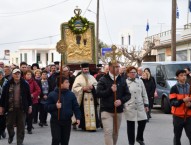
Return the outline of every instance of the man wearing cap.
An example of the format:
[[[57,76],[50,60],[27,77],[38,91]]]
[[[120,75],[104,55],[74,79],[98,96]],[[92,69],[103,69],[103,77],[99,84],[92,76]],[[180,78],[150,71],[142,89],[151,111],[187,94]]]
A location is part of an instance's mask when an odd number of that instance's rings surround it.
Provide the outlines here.
[[[101,68],[102,70],[102,64],[97,64],[96,70],[96,74],[94,74],[94,79],[95,77],[97,81],[100,79],[96,77],[99,76],[102,74],[103,74]]]
[[[97,104],[96,92],[95,90],[97,86],[97,82],[95,78],[89,73],[89,65],[88,63],[84,63],[82,64],[81,65],[82,71],[80,75],[76,77],[76,78],[73,85],[72,90],[75,94],[79,103],[82,115],[82,117],[80,121],[81,122],[79,128],[82,128],[83,130],[92,131],[96,131],[96,127],[97,129],[99,126],[99,124],[97,112]]]
[[[12,79],[7,82],[3,89],[2,95],[0,101],[0,114],[5,113],[7,113],[7,118],[6,123],[9,136],[8,141],[9,144],[11,144],[13,140],[15,134],[14,129],[14,125],[16,125],[17,129],[17,145],[22,145],[23,143],[25,131],[25,123],[26,113],[31,113],[32,111],[32,103],[29,85],[28,84],[21,76],[21,72],[20,69],[13,69],[12,74]]]
[[[54,64],[56,68],[57,71],[59,71],[59,61],[55,61]]]

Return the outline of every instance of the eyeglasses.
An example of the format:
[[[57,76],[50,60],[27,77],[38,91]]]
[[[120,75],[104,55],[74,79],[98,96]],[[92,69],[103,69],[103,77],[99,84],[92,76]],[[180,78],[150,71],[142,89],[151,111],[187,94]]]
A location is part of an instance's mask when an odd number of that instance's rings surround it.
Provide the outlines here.
[[[138,72],[128,72],[134,74]]]

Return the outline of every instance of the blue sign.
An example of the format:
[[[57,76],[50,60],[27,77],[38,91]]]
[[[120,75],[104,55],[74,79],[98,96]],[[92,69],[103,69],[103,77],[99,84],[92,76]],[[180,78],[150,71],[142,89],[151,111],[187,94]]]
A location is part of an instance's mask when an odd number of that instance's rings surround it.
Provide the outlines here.
[[[113,50],[110,48],[102,48],[101,51],[102,56],[106,55],[104,54],[111,51]]]

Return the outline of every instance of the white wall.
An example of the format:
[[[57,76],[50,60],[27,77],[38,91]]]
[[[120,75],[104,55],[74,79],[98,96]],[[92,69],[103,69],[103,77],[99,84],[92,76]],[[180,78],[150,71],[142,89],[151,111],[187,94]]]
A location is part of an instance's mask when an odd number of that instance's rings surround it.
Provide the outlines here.
[[[54,45],[50,46],[44,45],[39,45],[37,46],[22,46],[19,50],[15,52],[11,52],[10,55],[10,64],[15,63],[13,64],[19,65],[21,61],[20,55],[22,52],[22,61],[24,61],[24,53],[27,53],[27,62],[29,65],[33,65],[31,64],[36,63],[37,59],[37,53],[40,53],[40,59],[41,63],[39,64],[41,67],[45,67],[46,65],[56,61],[60,61],[61,56],[56,50],[56,46]],[[46,60],[46,55],[48,52],[48,63]],[[16,59],[18,59],[18,63],[17,64]],[[53,54],[53,61],[52,58],[52,52]]]

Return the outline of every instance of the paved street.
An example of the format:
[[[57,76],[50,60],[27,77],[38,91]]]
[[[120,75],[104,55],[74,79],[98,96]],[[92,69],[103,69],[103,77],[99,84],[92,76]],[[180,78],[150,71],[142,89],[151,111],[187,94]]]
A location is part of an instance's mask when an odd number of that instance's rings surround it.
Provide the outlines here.
[[[152,118],[148,124],[147,124],[145,132],[145,141],[146,145],[172,145],[173,132],[172,125],[172,119],[171,115],[164,114],[158,109],[154,109],[152,114]],[[72,131],[71,134],[70,145],[104,145],[104,139],[103,132],[101,129],[96,132],[94,132]],[[38,125],[34,125],[34,127],[33,134],[31,135],[26,134],[25,138],[24,145],[50,145],[51,143],[50,127],[46,127],[40,128]],[[118,143],[118,145],[128,145],[126,130],[125,118],[123,118],[122,126],[121,126],[119,138]],[[183,133],[182,140],[182,145],[189,145],[188,139],[186,138],[185,133]],[[7,137],[6,139],[0,140],[0,145],[7,145]],[[15,138],[12,144],[12,145],[16,145],[16,142]],[[138,145],[138,143],[134,144]]]

